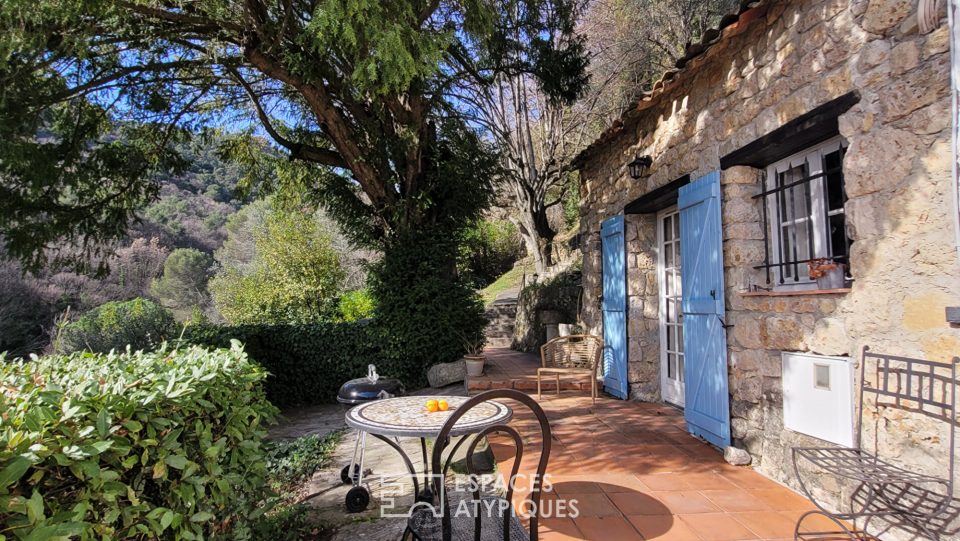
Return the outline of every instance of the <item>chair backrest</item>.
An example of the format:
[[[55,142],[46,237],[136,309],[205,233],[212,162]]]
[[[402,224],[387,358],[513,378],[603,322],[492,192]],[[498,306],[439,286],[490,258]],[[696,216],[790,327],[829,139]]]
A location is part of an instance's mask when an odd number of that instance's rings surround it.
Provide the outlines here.
[[[579,368],[592,369],[596,367],[601,359],[603,348],[603,342],[601,338],[593,335],[572,335],[557,337],[549,341],[541,347],[542,366],[553,368]]]
[[[949,433],[948,466],[950,484],[954,478],[957,417],[957,366],[960,362],[960,357],[954,357],[950,363],[944,363],[872,352],[867,345],[862,350],[860,383],[859,416],[857,431],[857,447],[861,449],[865,410],[865,396],[874,395],[878,411],[883,408],[895,409],[925,416],[948,424]]]
[[[443,506],[442,521],[443,540],[448,541],[451,537],[451,520],[445,490],[444,479],[457,449],[471,437],[465,436],[451,449],[445,462],[442,461],[442,455],[450,440],[449,436],[457,421],[477,405],[489,400],[507,399],[517,402],[530,410],[539,422],[542,446],[535,476],[532,480],[531,490],[529,498],[530,502],[529,532],[531,541],[537,541],[542,488],[551,448],[552,436],[548,420],[545,413],[536,401],[526,394],[512,389],[497,389],[483,392],[469,399],[452,413],[441,429],[433,449],[431,465],[433,475],[434,491]],[[474,475],[473,466],[473,456],[478,445],[483,438],[492,433],[502,433],[508,435],[513,441],[515,448],[515,455],[507,486],[506,501],[511,502],[524,449],[523,439],[517,430],[506,424],[488,427],[472,438],[466,457],[466,463],[469,475]],[[475,526],[476,539],[480,539],[481,517],[480,513],[484,511],[483,506],[478,505]],[[504,513],[503,528],[505,539],[509,539],[511,513]],[[479,487],[474,486],[473,496],[476,501],[481,497]]]

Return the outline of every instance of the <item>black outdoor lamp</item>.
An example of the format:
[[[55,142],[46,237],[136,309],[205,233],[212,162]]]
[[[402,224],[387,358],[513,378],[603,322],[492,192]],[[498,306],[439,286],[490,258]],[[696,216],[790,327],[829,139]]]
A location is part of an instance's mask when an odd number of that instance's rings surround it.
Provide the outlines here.
[[[638,156],[632,161],[628,165],[629,174],[632,179],[636,180],[642,177],[644,172],[652,165],[652,158],[648,155],[641,156]]]

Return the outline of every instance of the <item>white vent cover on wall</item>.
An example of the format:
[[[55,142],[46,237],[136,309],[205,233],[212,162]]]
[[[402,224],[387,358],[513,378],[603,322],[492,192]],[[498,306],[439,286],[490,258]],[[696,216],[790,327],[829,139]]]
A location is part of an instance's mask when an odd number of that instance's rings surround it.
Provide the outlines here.
[[[854,446],[853,362],[847,357],[831,357],[795,352],[782,352],[782,375],[785,428],[837,444],[849,447]]]

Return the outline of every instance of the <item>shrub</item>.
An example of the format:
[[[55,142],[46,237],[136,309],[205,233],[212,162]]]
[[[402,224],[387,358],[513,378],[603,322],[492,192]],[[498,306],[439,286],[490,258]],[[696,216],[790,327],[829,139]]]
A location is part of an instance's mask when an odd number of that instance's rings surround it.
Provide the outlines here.
[[[330,319],[336,312],[336,299],[342,288],[344,277],[338,253],[333,249],[331,236],[320,228],[312,216],[275,209],[260,229],[254,232],[255,250],[248,274],[244,274],[238,269],[227,267],[210,281],[209,288],[217,308],[227,321],[237,324],[251,324],[300,323]]]
[[[23,275],[18,265],[12,262],[0,262],[0,352],[6,351],[12,357],[24,356],[42,349],[49,341],[47,330],[53,319],[55,314],[43,292],[39,281]]]
[[[55,340],[54,347],[58,353],[67,353],[84,350],[101,353],[113,350],[122,351],[129,345],[132,350],[151,350],[178,331],[172,312],[149,300],[139,298],[128,301],[108,302],[82,315],[78,319],[63,326]]]
[[[375,302],[367,289],[345,292],[340,298],[339,305],[340,318],[344,321],[352,322],[373,317],[375,307]]]
[[[395,356],[386,354],[373,325],[366,322],[344,323],[321,322],[312,324],[290,325],[195,326],[186,328],[184,339],[194,344],[218,347],[228,346],[233,338],[244,344],[246,352],[270,373],[264,385],[269,400],[281,408],[334,402],[340,385],[348,380],[367,375],[367,364],[376,364],[379,373],[385,376],[401,377],[404,372]]]
[[[198,348],[107,355],[86,353],[1,362],[0,417],[0,525],[19,539],[147,539],[250,539],[250,522],[262,512],[265,478],[265,426],[277,412],[266,400],[260,384],[267,375],[234,343],[229,350],[208,351]]]
[[[335,449],[344,432],[337,431],[322,436],[314,434],[293,439],[266,443],[267,455],[266,469],[271,489],[278,495],[269,497],[269,510],[251,525],[253,539],[276,541],[302,541],[328,538],[321,535],[324,526],[316,521],[317,517],[310,514],[307,503],[301,502],[303,483],[317,471],[330,464]]]

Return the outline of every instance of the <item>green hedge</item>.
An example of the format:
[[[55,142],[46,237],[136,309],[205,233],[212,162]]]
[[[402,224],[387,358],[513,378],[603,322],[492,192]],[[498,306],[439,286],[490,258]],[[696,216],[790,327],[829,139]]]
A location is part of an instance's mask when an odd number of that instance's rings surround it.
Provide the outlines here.
[[[265,426],[276,414],[275,408],[266,401],[261,385],[266,373],[235,344],[229,350],[209,351],[195,347],[155,352],[101,355],[88,353],[9,361],[0,356],[0,412],[0,533],[0,538],[35,540],[66,539],[244,539],[250,537],[250,521],[260,513],[265,490]]]
[[[367,375],[367,364],[376,364],[379,374],[414,382],[423,376],[419,373],[426,368],[399,362],[396,354],[389,354],[384,347],[376,326],[365,322],[341,322],[295,325],[200,326],[188,328],[183,338],[192,343],[220,347],[235,339],[244,344],[246,352],[271,374],[264,384],[269,401],[281,408],[335,402],[338,389],[345,381]]]

